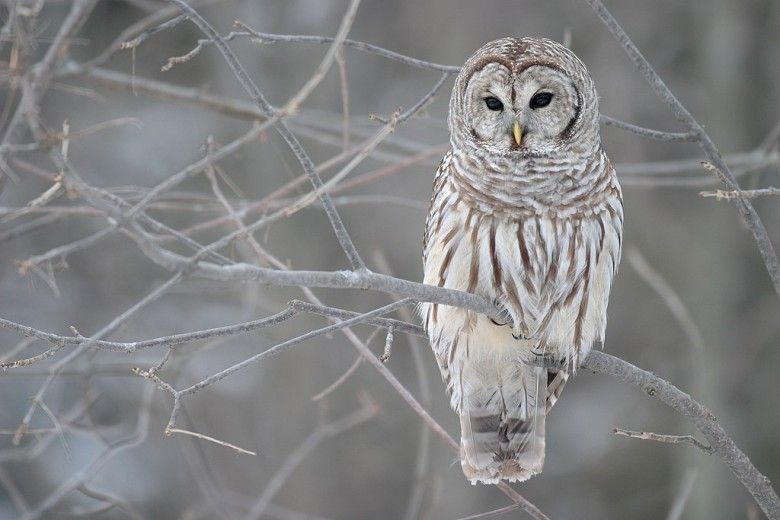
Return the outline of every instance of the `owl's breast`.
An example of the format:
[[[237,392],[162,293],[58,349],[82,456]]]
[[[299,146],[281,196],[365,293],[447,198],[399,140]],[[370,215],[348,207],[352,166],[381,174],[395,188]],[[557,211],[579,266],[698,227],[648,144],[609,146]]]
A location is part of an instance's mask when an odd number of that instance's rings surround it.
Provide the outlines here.
[[[503,306],[511,318],[513,328],[504,327],[506,334],[533,339],[539,349],[566,353],[587,351],[594,343],[602,341],[606,324],[606,306],[612,279],[619,259],[622,221],[619,193],[586,216],[556,218],[537,216],[514,217],[505,213],[487,214],[464,202],[453,188],[444,187],[435,195],[429,220],[424,257],[425,283],[480,295]],[[441,326],[442,312],[436,304],[427,308],[426,323],[448,328],[458,327],[467,329],[474,326],[477,317],[466,311],[447,307],[445,324]]]

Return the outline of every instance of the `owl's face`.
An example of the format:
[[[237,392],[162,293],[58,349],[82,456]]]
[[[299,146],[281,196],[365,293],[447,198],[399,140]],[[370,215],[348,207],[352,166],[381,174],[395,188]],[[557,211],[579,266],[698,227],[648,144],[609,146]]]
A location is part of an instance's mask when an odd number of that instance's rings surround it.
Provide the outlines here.
[[[598,133],[598,100],[593,82],[584,65],[570,50],[551,40],[531,38],[505,38],[485,44],[465,63],[456,80],[450,105],[449,124],[453,148],[482,158],[483,162],[503,157],[509,166],[528,158],[560,154],[584,156],[590,154],[601,145]]]
[[[500,62],[490,62],[471,76],[466,86],[464,94],[464,105],[465,123],[470,126],[474,138],[478,143],[496,153],[531,151],[543,151],[552,149],[575,120],[580,108],[577,91],[571,79],[561,71],[546,65],[532,65],[516,73]]]

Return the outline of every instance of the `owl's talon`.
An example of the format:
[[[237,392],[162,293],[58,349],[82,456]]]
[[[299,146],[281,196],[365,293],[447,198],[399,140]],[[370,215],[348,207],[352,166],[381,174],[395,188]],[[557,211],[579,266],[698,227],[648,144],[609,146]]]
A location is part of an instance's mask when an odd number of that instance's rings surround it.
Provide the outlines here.
[[[498,319],[490,317],[492,323],[497,326],[505,326],[509,324],[511,320],[511,316],[509,312],[504,305],[502,305],[500,301],[495,298],[492,303],[496,307],[500,309]]]

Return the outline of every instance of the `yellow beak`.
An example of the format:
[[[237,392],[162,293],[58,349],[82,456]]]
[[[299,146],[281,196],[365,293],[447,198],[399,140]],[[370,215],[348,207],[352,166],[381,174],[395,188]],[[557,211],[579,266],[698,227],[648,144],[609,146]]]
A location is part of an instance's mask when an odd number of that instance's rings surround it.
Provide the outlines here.
[[[521,143],[523,135],[522,134],[522,130],[520,125],[519,122],[515,121],[514,124],[513,129],[513,133],[514,139],[518,147]]]

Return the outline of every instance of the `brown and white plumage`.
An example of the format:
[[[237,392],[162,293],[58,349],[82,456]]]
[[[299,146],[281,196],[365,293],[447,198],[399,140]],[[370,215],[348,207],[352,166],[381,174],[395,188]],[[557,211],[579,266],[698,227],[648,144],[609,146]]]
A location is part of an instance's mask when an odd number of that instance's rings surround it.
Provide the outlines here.
[[[593,346],[603,344],[608,296],[620,257],[623,216],[621,192],[615,173],[600,144],[598,98],[587,69],[572,52],[551,40],[506,38],[486,44],[466,62],[455,83],[450,104],[449,124],[452,148],[443,159],[437,171],[425,233],[423,258],[426,283],[476,293],[504,307],[507,325],[475,313],[448,306],[427,304],[422,307],[425,325],[453,407],[461,419],[461,462],[466,477],[473,482],[522,481],[543,470],[546,414],[560,394],[569,374],[575,370]],[[529,363],[541,355],[561,362],[562,370],[554,372]]]

